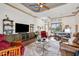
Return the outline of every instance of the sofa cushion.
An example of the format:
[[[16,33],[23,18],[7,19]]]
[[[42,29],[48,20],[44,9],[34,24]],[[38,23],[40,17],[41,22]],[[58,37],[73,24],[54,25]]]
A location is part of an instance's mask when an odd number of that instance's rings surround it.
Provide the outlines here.
[[[26,40],[26,36],[24,32],[22,35],[22,40]]]
[[[12,42],[16,39],[14,39],[14,35],[7,35],[6,37],[6,41],[11,42]]]
[[[7,35],[1,34],[0,35],[0,41],[5,40],[6,36]]]
[[[29,33],[26,33],[26,39],[29,39]]]
[[[0,50],[6,49],[10,47],[10,43],[4,40],[2,41],[0,41]]]
[[[21,34],[14,34],[14,41],[18,41],[22,39],[22,38]]]

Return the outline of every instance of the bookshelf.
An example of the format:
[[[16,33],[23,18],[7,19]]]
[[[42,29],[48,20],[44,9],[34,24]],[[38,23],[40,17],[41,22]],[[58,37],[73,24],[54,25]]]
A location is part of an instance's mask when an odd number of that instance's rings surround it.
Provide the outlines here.
[[[3,34],[7,34],[8,35],[13,33],[13,20],[9,20],[8,16],[6,19],[3,19]]]

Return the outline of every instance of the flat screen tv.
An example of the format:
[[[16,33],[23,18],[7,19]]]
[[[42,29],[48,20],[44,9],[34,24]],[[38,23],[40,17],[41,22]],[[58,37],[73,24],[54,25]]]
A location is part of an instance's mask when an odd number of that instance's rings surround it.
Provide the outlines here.
[[[15,31],[16,33],[21,32],[29,32],[29,25],[25,24],[15,23]]]

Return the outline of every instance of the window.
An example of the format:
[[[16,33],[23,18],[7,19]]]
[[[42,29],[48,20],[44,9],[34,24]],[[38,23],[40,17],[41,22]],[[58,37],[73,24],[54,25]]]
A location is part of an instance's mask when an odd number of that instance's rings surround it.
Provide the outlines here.
[[[51,27],[51,31],[52,33],[61,32],[62,30],[62,23],[60,19],[54,19],[53,21],[52,19]]]

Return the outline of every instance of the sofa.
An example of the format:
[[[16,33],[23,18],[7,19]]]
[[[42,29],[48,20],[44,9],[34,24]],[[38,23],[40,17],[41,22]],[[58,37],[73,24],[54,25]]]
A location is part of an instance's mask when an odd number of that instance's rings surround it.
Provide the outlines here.
[[[4,50],[8,49],[15,46],[17,47],[18,46],[22,46],[20,48],[21,50],[20,51],[22,56],[24,52],[24,47],[21,42],[15,42],[13,41],[14,39],[14,35],[8,35],[0,34],[0,52]],[[17,36],[16,35],[15,39],[17,37]],[[13,40],[10,40],[11,38]],[[9,40],[7,40],[8,38]],[[17,39],[18,39],[19,38],[17,38]]]
[[[22,56],[24,52],[24,46],[25,46],[35,41],[35,33],[31,32],[32,33],[24,33],[14,34],[8,35],[0,34],[0,51],[8,49],[15,46],[18,47],[16,46],[21,46],[20,49],[22,50],[20,51]]]
[[[0,34],[0,50],[2,50],[6,49],[10,47],[10,43],[9,42],[5,40],[6,36],[7,35]]]
[[[6,41],[10,42],[14,42],[21,41],[21,42],[24,46],[31,43],[35,41],[35,33],[33,32],[29,33],[20,33],[16,34],[6,35],[6,39],[5,37]]]
[[[32,33],[23,33],[22,36],[22,42],[24,46],[25,46],[35,41],[35,33],[31,32]]]
[[[65,42],[60,43],[60,49],[61,55],[65,56],[77,56],[78,54],[79,57],[79,32],[77,33],[74,34],[75,39],[71,42],[73,43]],[[76,55],[76,54],[77,54],[77,55]]]

